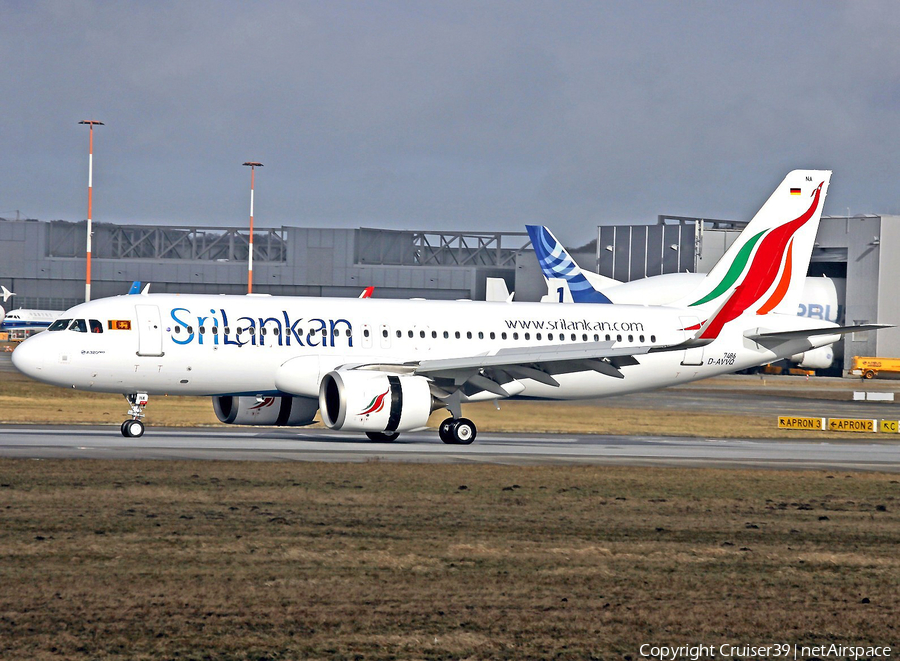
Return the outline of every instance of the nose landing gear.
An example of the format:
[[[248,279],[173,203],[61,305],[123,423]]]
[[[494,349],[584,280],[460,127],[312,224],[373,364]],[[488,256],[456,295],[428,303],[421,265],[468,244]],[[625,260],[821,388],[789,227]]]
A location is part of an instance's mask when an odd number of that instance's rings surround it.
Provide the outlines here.
[[[130,406],[129,414],[132,418],[124,421],[120,428],[122,435],[127,438],[136,438],[142,436],[144,432],[144,423],[139,419],[144,417],[144,407],[148,404],[149,396],[145,393],[133,393],[124,395]]]

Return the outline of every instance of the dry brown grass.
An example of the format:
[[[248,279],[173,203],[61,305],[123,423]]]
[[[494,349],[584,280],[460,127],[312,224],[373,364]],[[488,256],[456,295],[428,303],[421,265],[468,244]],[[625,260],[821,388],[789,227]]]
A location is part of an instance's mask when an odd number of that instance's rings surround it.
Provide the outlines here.
[[[640,643],[900,643],[897,597],[900,489],[896,475],[619,468],[364,464],[36,461],[1,460],[0,469],[0,659],[405,659],[636,658]]]

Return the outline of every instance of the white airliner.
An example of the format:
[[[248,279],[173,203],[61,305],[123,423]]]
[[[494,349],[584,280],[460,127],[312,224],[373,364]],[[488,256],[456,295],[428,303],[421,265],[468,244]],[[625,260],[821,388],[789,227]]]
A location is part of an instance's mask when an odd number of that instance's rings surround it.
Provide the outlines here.
[[[797,301],[811,253],[831,172],[791,171],[719,263],[688,298],[669,306],[609,305],[425,301],[210,295],[142,294],[101,299],[72,307],[45,332],[26,340],[13,352],[13,364],[22,372],[44,382],[77,389],[123,393],[131,404],[130,418],[121,424],[123,436],[140,436],[145,429],[141,420],[149,395],[212,395],[215,412],[224,423],[257,425],[307,425],[319,410],[327,428],[365,433],[373,440],[392,440],[401,432],[424,428],[432,411],[446,407],[451,415],[438,428],[443,442],[469,444],[476,438],[475,424],[462,416],[462,403],[511,397],[578,399],[650,390],[756,366],[834,342],[842,333],[876,329],[877,325],[848,327],[795,316]]]
[[[546,226],[527,225],[527,230],[549,291],[540,301],[554,303],[576,303],[669,305],[691,294],[707,275],[703,273],[668,273],[623,282],[580,268],[565,248]],[[837,323],[842,322],[846,287],[845,278],[806,277],[798,302],[797,315]],[[792,356],[790,360],[805,369],[829,369],[835,357],[833,346],[827,345]]]
[[[14,309],[7,313],[4,309],[0,307],[0,332],[7,332],[15,330],[37,331],[46,330],[62,312],[61,310],[19,309]],[[4,303],[11,297],[16,295],[4,286],[0,286],[0,290]]]

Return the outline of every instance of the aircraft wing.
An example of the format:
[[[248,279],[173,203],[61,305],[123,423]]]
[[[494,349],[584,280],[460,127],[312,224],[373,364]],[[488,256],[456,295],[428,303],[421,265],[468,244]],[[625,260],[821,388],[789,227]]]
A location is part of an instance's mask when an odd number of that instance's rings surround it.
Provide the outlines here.
[[[575,360],[601,359],[649,353],[650,346],[614,347],[614,342],[592,342],[567,345],[550,345],[535,347],[522,347],[502,349],[492,354],[485,354],[468,357],[428,360],[419,361],[416,365],[415,373],[427,375],[453,370],[475,370],[487,367],[499,367],[525,364],[561,362]]]
[[[620,368],[640,364],[634,356],[667,349],[660,345],[617,346],[612,342],[591,342],[566,345],[548,345],[536,347],[522,347],[502,349],[496,352],[464,357],[420,361],[403,365],[401,370],[431,378],[436,385],[449,393],[460,390],[469,395],[482,390],[491,392],[501,397],[507,397],[511,394],[502,386],[512,380],[527,378],[555,387],[560,386],[553,375],[583,371],[592,371],[616,378],[624,378]],[[391,371],[391,365],[381,365],[377,369]],[[670,350],[683,349],[682,345],[673,345]]]

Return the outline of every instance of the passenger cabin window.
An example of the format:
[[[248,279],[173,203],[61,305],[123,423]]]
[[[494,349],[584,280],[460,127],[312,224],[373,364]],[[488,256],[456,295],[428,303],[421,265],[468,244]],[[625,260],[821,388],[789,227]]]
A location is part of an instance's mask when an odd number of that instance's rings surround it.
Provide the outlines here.
[[[49,326],[48,329],[50,331],[59,331],[67,329],[70,323],[71,323],[71,319],[58,319]]]
[[[91,319],[89,321],[90,331],[93,333],[103,333],[103,328],[101,323],[99,320]]]

